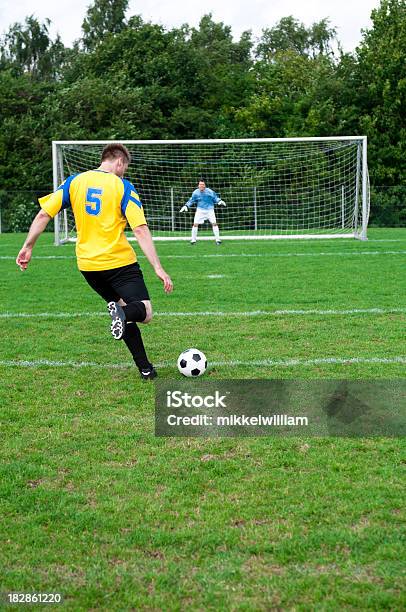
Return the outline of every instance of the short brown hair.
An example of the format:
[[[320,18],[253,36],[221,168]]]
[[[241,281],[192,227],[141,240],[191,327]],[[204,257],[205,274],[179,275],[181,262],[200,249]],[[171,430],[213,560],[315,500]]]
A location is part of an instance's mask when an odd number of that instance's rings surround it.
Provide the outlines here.
[[[120,157],[124,159],[128,164],[131,162],[131,156],[128,150],[125,146],[120,143],[108,143],[104,148],[102,152],[101,159],[102,162],[108,159],[116,159]]]

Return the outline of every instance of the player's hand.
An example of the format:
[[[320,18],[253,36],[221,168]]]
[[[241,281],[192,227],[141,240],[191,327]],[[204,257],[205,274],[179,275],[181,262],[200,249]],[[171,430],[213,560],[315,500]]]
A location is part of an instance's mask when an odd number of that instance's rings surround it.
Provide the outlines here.
[[[157,268],[156,267],[155,272],[158,277],[163,283],[164,287],[164,291],[167,293],[171,293],[173,289],[173,283],[170,277],[163,269],[164,268]]]
[[[23,247],[18,254],[18,255],[16,259],[16,263],[20,268],[21,272],[22,271],[26,270],[29,263],[31,259],[32,253],[32,248],[28,247]]]
[[[226,207],[226,203],[222,200],[219,200],[218,203],[219,207],[220,206]]]
[[[188,206],[184,205],[179,211],[181,213],[188,212],[189,209]]]

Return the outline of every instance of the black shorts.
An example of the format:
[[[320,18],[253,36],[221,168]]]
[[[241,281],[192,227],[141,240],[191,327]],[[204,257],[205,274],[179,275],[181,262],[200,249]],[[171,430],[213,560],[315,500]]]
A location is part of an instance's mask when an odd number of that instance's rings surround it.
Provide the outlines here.
[[[128,304],[135,301],[148,300],[150,299],[143,277],[143,275],[138,263],[133,263],[126,266],[104,271],[81,271],[88,284],[107,302],[113,301],[117,301],[121,298]]]

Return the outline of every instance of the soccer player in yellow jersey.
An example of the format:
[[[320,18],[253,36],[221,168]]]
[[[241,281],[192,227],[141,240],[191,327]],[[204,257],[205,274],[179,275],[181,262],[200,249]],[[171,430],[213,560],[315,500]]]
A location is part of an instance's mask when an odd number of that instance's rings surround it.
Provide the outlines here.
[[[172,280],[163,268],[156,252],[139,197],[133,185],[123,177],[131,161],[130,154],[126,147],[118,143],[110,143],[103,149],[100,168],[71,176],[52,194],[39,199],[41,210],[34,219],[22,248],[15,261],[22,271],[28,267],[36,240],[45,229],[49,221],[59,212],[68,207],[72,207],[77,230],[76,254],[79,269],[88,283],[108,303],[108,310],[112,319],[111,332],[115,340],[123,339],[131,353],[143,380],[156,378],[156,371],[148,359],[137,323],[149,323],[152,318],[152,308],[148,292],[134,251],[127,240],[124,230],[128,221],[142,250],[160,279],[167,294],[173,290]]]

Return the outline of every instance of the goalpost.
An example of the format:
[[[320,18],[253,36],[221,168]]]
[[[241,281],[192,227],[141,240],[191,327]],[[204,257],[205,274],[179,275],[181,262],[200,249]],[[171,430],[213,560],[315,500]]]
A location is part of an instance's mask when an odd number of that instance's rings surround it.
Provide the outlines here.
[[[149,226],[155,240],[189,240],[194,213],[178,213],[180,209],[190,197],[200,178],[226,202],[226,208],[215,208],[222,239],[338,238],[351,237],[366,240],[369,211],[369,184],[367,162],[367,138],[363,136],[339,136],[331,137],[189,140],[54,141],[52,145],[54,190],[69,176],[99,167],[102,148],[110,142],[121,142],[130,150],[132,161],[127,176],[140,194]],[[72,210],[64,210],[55,219],[55,245],[75,239],[75,226]],[[199,239],[213,240],[211,228],[204,225],[199,228]]]

